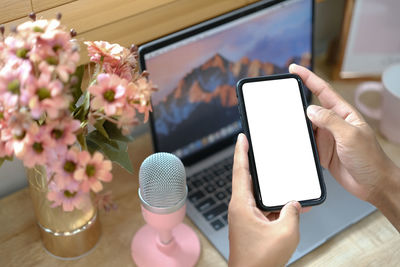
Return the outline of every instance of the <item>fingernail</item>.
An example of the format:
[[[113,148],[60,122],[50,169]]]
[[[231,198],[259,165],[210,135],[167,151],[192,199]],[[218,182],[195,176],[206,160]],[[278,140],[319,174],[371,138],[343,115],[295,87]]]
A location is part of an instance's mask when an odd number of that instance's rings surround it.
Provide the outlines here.
[[[298,212],[300,212],[302,207],[301,208],[301,204],[297,201],[291,201],[289,204],[293,206],[297,209]]]
[[[314,105],[310,105],[307,109],[307,114],[309,118],[313,118],[315,117],[317,112],[322,109],[321,108],[321,107]]]
[[[288,68],[290,73],[296,72],[295,71],[295,70],[297,66],[297,64],[293,63],[292,62],[289,66],[289,68]]]
[[[242,142],[244,137],[244,134],[243,133],[239,133],[238,137],[237,138],[237,142]]]

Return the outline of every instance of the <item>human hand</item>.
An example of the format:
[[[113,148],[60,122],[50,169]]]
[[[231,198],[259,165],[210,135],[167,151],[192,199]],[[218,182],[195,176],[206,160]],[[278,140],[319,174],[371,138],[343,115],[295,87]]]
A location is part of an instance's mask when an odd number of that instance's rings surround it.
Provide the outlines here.
[[[382,150],[377,141],[374,132],[356,110],[339,95],[324,81],[306,68],[293,64],[289,68],[289,72],[299,75],[305,84],[319,100],[322,106],[310,105],[307,110],[307,114],[314,126],[316,139],[320,160],[323,167],[329,170],[339,183],[348,191],[360,199],[368,201],[380,209],[386,209],[386,203],[391,196],[389,195],[399,195],[400,191],[399,180],[400,180],[398,167],[392,162]],[[400,215],[397,209],[398,217]]]
[[[299,214],[302,206],[297,202],[291,202],[285,205],[280,213],[263,212],[257,208],[253,195],[251,178],[249,170],[248,155],[248,143],[245,134],[239,134],[235,150],[232,184],[232,195],[229,207],[228,219],[229,221],[229,237],[230,245],[229,266],[233,267],[238,266],[282,266],[286,264],[295,250],[299,241]]]

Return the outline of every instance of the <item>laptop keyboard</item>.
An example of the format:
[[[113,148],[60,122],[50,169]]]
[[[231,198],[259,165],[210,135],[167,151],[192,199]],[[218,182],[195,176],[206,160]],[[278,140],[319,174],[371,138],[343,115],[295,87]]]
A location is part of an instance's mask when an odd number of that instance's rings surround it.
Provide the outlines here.
[[[228,217],[227,212],[231,194],[232,166],[232,158],[229,157],[204,170],[201,171],[189,177],[187,181],[189,193],[188,194],[188,199],[217,232],[228,224]]]

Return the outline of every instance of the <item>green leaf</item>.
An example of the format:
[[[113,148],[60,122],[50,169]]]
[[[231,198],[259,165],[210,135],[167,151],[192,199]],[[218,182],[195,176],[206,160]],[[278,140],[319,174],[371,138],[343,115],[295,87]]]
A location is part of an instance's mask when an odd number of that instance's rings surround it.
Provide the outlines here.
[[[90,93],[87,91],[85,91],[84,97],[83,101],[81,105],[77,107],[73,113],[73,117],[76,119],[80,120],[81,122],[85,121],[90,108]]]
[[[82,66],[78,66],[75,71],[71,76],[70,81],[74,75],[77,79],[77,82],[71,86],[71,89],[73,97],[74,98],[73,105],[75,105],[78,100],[81,96],[82,95],[82,91],[81,87],[84,71],[84,65],[80,65]]]
[[[43,125],[46,119],[46,117],[47,116],[43,115],[39,118],[38,123],[39,125]]]
[[[85,94],[83,103],[84,109],[87,115],[88,110],[89,112],[90,106],[90,95],[89,91],[85,91]]]
[[[79,119],[80,115],[81,111],[82,113],[83,107],[82,105],[74,109],[75,108],[71,108],[72,110],[72,114],[74,119]]]
[[[115,149],[119,149],[119,145],[118,145],[117,141],[108,139],[96,130],[93,131],[87,135],[86,139],[87,141],[89,140],[94,141],[100,145],[104,145],[103,144],[111,147]]]
[[[128,146],[127,142],[122,142],[108,139],[98,131],[96,130],[86,136],[86,141],[88,146],[88,150],[92,153],[98,151],[102,153],[110,160],[118,164],[132,174],[133,172],[133,167],[127,151]]]
[[[1,167],[5,160],[10,161],[14,160],[13,159],[13,157],[11,156],[7,156],[3,157],[0,157],[0,167]]]
[[[99,132],[100,133],[105,137],[108,139],[110,139],[110,138],[107,132],[104,127],[104,124],[106,120],[104,119],[100,120],[98,120],[94,125],[94,126]]]
[[[110,139],[125,142],[129,142],[133,141],[133,137],[129,135],[126,136],[122,134],[121,130],[113,123],[109,122],[110,121],[105,121],[103,125],[104,128],[108,135]]]

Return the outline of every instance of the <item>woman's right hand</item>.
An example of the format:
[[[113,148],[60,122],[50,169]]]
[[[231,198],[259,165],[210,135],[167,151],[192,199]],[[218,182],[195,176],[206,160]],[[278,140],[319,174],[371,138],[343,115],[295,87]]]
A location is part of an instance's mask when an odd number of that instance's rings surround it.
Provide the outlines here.
[[[399,231],[400,227],[400,192],[400,170],[387,156],[383,151],[377,141],[374,132],[357,111],[339,95],[323,80],[306,68],[293,64],[289,68],[289,72],[299,75],[305,84],[320,101],[322,106],[310,105],[307,110],[307,115],[313,123],[320,160],[323,167],[329,170],[339,183],[348,191],[357,197],[378,207],[392,222]],[[391,216],[395,216],[396,222],[391,220]],[[387,212],[388,206],[391,206]]]

